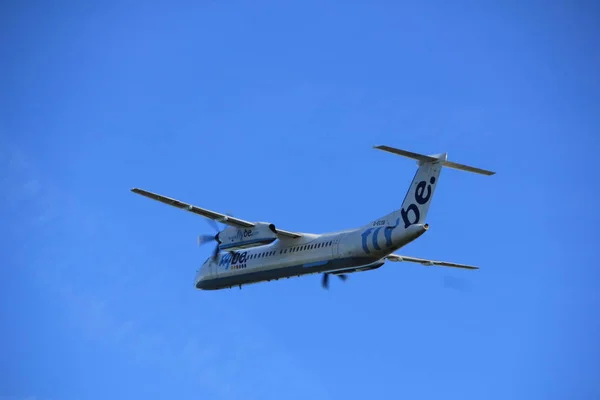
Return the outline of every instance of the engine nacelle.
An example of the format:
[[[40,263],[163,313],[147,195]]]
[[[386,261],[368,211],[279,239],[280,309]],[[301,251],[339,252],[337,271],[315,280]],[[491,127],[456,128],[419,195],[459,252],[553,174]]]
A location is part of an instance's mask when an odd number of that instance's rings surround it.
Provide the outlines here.
[[[228,227],[217,234],[217,239],[219,243],[219,250],[223,250],[228,251],[237,249],[241,249],[269,244],[275,241],[277,237],[275,226],[272,224],[260,222],[253,227],[245,228]]]

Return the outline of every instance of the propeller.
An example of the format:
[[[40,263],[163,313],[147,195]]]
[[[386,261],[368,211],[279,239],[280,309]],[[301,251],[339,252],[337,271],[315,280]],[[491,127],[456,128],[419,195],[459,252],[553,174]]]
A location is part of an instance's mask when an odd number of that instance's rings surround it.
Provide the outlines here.
[[[212,261],[216,261],[219,251],[219,244],[221,243],[219,239],[219,234],[222,229],[220,229],[216,221],[212,219],[206,218],[207,223],[216,231],[216,235],[204,234],[198,236],[198,245],[201,246],[205,244],[213,241],[217,242],[217,243],[212,254]],[[233,215],[227,212],[226,216],[231,216]]]
[[[213,228],[217,232],[215,235],[205,234],[198,236],[198,245],[201,246],[208,243],[215,241],[217,243],[214,248],[212,255],[212,261],[216,261],[219,251],[219,247],[220,241],[218,237],[220,230],[216,222],[211,219],[207,219],[207,221]]]
[[[322,285],[324,289],[328,289],[329,277],[330,274],[328,273],[324,273],[322,279]],[[342,280],[342,281],[346,281],[348,277],[347,275],[343,274],[337,274],[336,276]]]

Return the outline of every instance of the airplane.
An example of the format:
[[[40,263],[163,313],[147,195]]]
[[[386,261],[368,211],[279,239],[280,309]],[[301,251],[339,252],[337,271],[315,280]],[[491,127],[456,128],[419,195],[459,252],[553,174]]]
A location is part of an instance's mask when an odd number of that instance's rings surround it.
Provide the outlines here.
[[[281,229],[272,223],[247,221],[236,217],[202,208],[138,188],[131,189],[131,191],[149,198],[207,218],[212,222],[218,231],[216,235],[203,235],[198,238],[199,245],[215,240],[216,244],[213,252],[195,273],[195,288],[202,290],[217,290],[268,281],[314,274],[322,274],[322,287],[328,289],[329,275],[335,275],[345,282],[348,274],[373,270],[381,267],[386,262],[411,262],[429,266],[441,266],[477,270],[477,266],[405,256],[395,252],[423,235],[429,228],[428,223],[424,223],[443,167],[491,176],[494,172],[448,161],[447,153],[425,155],[382,145],[373,148],[416,160],[418,168],[400,208],[357,228],[321,234],[298,232]],[[219,231],[216,222],[228,225]]]

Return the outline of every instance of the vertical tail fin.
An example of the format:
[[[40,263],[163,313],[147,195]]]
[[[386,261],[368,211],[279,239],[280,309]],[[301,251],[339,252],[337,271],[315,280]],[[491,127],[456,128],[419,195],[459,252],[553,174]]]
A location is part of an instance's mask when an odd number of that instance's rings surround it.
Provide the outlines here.
[[[419,166],[406,194],[400,210],[395,211],[390,217],[400,217],[400,224],[406,228],[413,224],[424,223],[438,182],[442,167],[442,162],[447,160],[447,153],[437,155],[429,156],[435,160],[418,161]]]
[[[424,155],[394,148],[387,146],[376,146],[375,148],[417,160],[418,169],[413,179],[400,209],[391,213],[384,217],[389,221],[394,221],[398,220],[405,229],[414,224],[424,223],[438,182],[442,167],[447,167],[480,174],[489,175],[493,175],[493,172],[461,164],[450,162],[447,159],[447,153],[432,155]]]

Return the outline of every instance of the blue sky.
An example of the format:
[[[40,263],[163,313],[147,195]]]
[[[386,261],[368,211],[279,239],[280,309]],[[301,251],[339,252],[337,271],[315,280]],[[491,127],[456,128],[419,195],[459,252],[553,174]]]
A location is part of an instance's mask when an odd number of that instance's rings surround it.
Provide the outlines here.
[[[600,397],[597,284],[600,274],[590,252],[598,239],[596,180],[600,93],[597,7],[588,2],[348,2],[141,2],[4,2],[0,14],[0,200],[2,356],[0,398],[23,399],[308,399],[416,398],[423,399],[588,399]],[[399,207],[414,172],[414,162],[371,149],[379,143],[424,153],[448,152],[451,160],[497,171],[493,178],[444,169],[428,218],[430,231],[400,252],[408,255],[481,265],[477,272],[396,264],[331,283],[330,291],[321,290],[318,276],[204,293],[193,288],[194,273],[211,249],[196,247],[196,235],[212,231],[203,219],[129,193],[136,186],[251,220],[265,220],[294,231],[326,232],[360,225]]]

